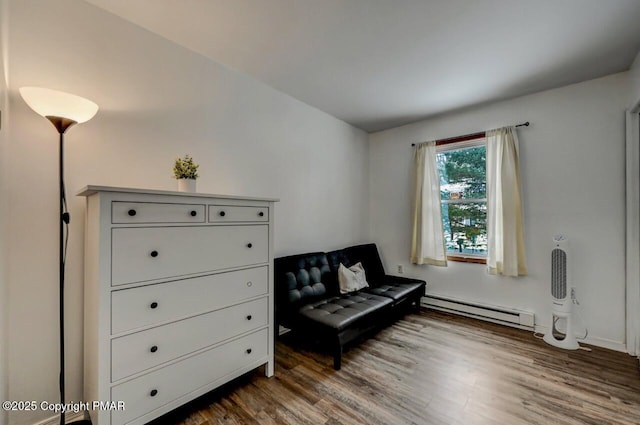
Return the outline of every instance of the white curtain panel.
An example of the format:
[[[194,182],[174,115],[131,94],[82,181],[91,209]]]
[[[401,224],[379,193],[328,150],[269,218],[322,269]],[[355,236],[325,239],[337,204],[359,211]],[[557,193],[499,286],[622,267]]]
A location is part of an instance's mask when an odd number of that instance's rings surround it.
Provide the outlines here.
[[[487,265],[489,274],[499,274],[507,276],[521,276],[527,274],[524,239],[522,212],[522,202],[518,152],[518,141],[515,127],[505,127],[487,132],[487,154],[486,158],[487,192],[487,224],[488,244]]]
[[[415,264],[426,264],[446,267],[447,263],[442,223],[439,176],[436,161],[436,142],[432,141],[423,143],[417,145],[414,152],[415,178],[415,188],[413,218],[413,226],[411,252],[411,262]]]

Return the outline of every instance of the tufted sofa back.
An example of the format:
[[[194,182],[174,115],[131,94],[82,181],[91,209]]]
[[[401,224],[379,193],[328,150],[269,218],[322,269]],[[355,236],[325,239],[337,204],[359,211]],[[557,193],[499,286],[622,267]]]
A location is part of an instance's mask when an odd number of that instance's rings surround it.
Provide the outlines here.
[[[337,288],[331,279],[329,263],[324,252],[316,252],[277,258],[274,261],[274,277],[276,293],[276,308],[280,314],[286,315],[287,311],[297,310],[300,306],[337,293]]]

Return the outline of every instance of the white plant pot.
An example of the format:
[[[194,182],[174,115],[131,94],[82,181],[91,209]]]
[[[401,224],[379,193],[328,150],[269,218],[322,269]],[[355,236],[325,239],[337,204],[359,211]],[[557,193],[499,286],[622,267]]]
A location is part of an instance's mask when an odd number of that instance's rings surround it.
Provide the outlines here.
[[[181,192],[196,192],[196,180],[194,179],[177,179],[178,185],[178,191]]]

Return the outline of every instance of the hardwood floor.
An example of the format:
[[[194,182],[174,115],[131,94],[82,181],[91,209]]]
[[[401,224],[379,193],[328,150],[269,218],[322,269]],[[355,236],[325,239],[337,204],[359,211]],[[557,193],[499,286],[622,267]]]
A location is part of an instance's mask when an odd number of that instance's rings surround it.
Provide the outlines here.
[[[593,351],[565,351],[551,347],[527,332],[465,318],[429,311],[411,314],[344,353],[342,371],[333,371],[331,355],[305,349],[285,338],[276,342],[276,376],[268,380],[258,370],[195,401],[156,422],[186,425],[215,424],[377,424],[478,425],[489,424],[512,425],[538,424],[567,425],[640,424],[640,374],[636,360],[626,354],[593,347]]]

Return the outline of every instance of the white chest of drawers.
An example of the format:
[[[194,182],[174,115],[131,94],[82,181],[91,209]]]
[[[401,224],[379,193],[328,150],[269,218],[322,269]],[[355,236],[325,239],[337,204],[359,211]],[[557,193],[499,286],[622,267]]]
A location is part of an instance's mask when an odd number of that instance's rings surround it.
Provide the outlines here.
[[[125,410],[92,410],[90,414],[94,425],[143,424],[263,364],[268,377],[274,373],[273,246],[273,206],[276,200],[106,187],[88,186],[78,194],[87,198],[85,256],[84,363],[84,401],[124,401]]]

